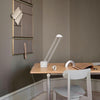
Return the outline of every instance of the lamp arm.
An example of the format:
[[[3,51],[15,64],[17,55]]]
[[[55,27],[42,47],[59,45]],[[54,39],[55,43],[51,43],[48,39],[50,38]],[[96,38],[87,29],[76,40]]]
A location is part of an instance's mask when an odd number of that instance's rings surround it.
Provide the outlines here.
[[[53,55],[60,41],[63,36],[61,34],[57,34],[56,37],[53,42],[48,52],[47,53],[47,54],[43,61],[40,61],[40,67],[47,67],[48,63],[51,59],[51,58]]]
[[[48,64],[51,59],[59,43],[61,39],[62,38],[58,38],[58,41],[57,41],[55,46],[51,53],[51,54],[48,59],[47,62],[48,62]]]
[[[50,53],[52,50],[57,40],[57,38],[56,36],[48,52],[47,53],[46,58],[45,56],[44,61],[47,61],[48,56],[49,58]]]

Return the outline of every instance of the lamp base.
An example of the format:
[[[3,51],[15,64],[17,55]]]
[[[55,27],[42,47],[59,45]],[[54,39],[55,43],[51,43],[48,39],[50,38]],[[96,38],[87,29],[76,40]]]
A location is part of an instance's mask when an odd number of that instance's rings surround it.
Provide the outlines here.
[[[48,63],[47,61],[40,61],[40,67],[47,67]]]

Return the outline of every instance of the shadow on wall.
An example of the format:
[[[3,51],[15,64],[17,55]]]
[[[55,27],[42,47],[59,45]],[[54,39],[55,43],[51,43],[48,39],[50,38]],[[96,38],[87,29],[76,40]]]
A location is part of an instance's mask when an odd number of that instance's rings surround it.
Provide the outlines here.
[[[38,81],[42,79],[43,79],[43,75],[35,74],[31,75],[33,74],[30,74],[30,66],[26,67],[23,69],[21,69],[17,71],[15,72],[17,73],[14,73],[11,84],[13,84],[11,86],[11,90],[14,91],[24,87],[28,85]]]

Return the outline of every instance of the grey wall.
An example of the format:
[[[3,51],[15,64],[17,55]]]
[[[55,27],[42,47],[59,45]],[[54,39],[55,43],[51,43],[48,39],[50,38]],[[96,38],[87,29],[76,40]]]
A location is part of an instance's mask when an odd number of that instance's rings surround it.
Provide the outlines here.
[[[10,17],[10,15],[12,12],[12,0],[0,0],[0,96],[1,96],[10,92],[14,91],[27,85],[33,83],[32,78],[29,72],[30,72],[30,65],[31,67],[34,63],[35,62],[39,62],[42,56],[42,41],[41,24],[41,18],[38,18],[36,16],[40,15],[39,16],[41,17],[41,13],[39,13],[40,11],[41,7],[40,5],[38,9],[37,3],[41,2],[41,0],[37,1],[34,6],[34,18],[33,16],[34,24],[34,38],[33,45],[34,53],[32,54],[28,54],[28,58],[25,60],[23,56],[24,55],[12,56],[12,21]],[[40,76],[36,76],[35,81],[36,81],[42,78]],[[38,23],[39,20],[39,25]],[[37,30],[36,28],[37,26]],[[39,12],[38,11],[39,9]],[[35,18],[35,21],[34,19]]]
[[[42,26],[42,0],[33,0],[33,5],[34,3],[33,10],[33,31],[34,29],[33,33],[34,39],[33,37],[34,41],[33,46],[34,54],[38,62],[39,61],[40,61],[42,57],[43,48],[42,44],[43,38],[42,29],[43,31]]]
[[[65,62],[69,59],[71,59],[75,61],[76,62],[95,62],[100,61],[100,49],[99,45],[100,41],[99,36],[100,38],[100,30],[99,26],[100,22],[100,1],[98,0],[43,0],[43,58],[44,58],[49,48],[53,41],[56,34],[58,33],[62,33],[63,37],[64,36],[59,45],[51,60],[51,62]]]
[[[100,0],[70,0],[70,51],[71,59],[75,60],[77,62],[100,62]]]
[[[64,62],[69,59],[70,49],[69,51],[70,47],[69,49],[70,44],[69,29],[69,7],[68,3],[69,5],[69,0],[43,0],[43,58],[44,58],[53,41],[56,35],[56,34],[60,33],[64,36],[63,37],[53,56],[51,60],[51,62]]]

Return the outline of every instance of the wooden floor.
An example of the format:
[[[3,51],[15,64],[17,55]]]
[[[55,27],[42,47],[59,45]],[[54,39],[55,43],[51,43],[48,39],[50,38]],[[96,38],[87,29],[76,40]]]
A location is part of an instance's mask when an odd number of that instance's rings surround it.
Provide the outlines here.
[[[47,93],[45,92],[32,99],[33,100],[47,100]],[[93,92],[93,100],[100,100],[100,92]],[[57,95],[57,100],[65,100],[67,99],[60,97],[62,96]],[[51,99],[52,100],[52,96]]]

